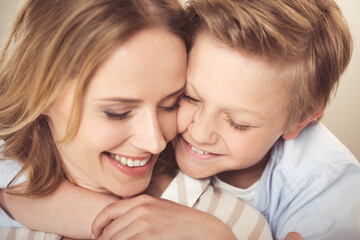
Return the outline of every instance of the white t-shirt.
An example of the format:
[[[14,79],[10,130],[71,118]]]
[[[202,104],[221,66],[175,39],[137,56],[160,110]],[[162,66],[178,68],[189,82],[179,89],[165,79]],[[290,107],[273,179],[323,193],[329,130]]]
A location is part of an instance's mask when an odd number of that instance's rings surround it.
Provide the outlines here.
[[[223,181],[216,176],[212,177],[212,183],[214,187],[218,188],[223,189],[231,193],[237,197],[242,199],[244,200],[251,205],[253,205],[253,202],[258,185],[259,181],[257,181],[252,185],[248,188],[244,189],[233,186]]]

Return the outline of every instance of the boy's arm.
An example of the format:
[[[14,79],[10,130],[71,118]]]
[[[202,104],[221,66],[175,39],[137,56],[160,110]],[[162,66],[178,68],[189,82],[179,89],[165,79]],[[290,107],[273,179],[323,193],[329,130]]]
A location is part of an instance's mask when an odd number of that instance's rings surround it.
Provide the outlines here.
[[[52,194],[43,197],[33,198],[29,198],[11,195],[3,189],[0,193],[1,204],[4,209],[18,221],[27,227],[35,230],[54,233],[73,238],[91,238],[91,226],[94,219],[99,212],[106,206],[111,203],[119,200],[118,198],[106,194],[94,192],[74,185],[65,180]]]

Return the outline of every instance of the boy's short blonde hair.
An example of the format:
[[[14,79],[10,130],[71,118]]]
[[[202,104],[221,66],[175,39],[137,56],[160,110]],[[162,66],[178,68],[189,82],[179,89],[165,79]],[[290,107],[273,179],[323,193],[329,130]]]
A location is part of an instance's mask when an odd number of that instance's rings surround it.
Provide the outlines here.
[[[341,75],[350,61],[352,50],[352,38],[346,22],[337,4],[331,0],[215,0],[193,0],[186,6],[194,39],[199,32],[204,31],[224,44],[242,52],[261,57],[268,62],[293,68],[293,78],[289,79],[291,88],[289,103],[289,117],[286,130],[293,128],[303,119],[314,114],[320,109],[325,108],[331,98],[332,93],[336,90]]]

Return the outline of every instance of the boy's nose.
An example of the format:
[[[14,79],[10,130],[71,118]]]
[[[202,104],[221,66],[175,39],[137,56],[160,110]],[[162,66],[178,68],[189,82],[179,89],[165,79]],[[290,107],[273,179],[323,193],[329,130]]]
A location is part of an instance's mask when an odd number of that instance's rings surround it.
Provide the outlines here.
[[[200,113],[196,113],[194,116],[193,122],[189,124],[188,130],[193,140],[200,144],[214,144],[218,141],[218,136],[215,130],[216,126],[215,125],[215,121],[212,120],[216,118],[213,116],[208,116],[202,112]]]

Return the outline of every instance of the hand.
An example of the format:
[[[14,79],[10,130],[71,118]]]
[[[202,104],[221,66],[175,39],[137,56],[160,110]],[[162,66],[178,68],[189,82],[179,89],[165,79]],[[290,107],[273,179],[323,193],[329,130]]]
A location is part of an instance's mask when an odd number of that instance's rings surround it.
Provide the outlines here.
[[[95,219],[92,226],[92,231],[94,236],[102,240],[111,239],[121,240],[122,239],[167,239],[171,238],[176,239],[235,239],[235,237],[229,228],[219,220],[210,214],[191,208],[166,200],[151,197],[147,195],[142,195],[135,198],[123,200],[110,204],[99,213]]]
[[[299,233],[295,232],[292,232],[288,233],[285,239],[286,240],[304,240],[303,238]]]

